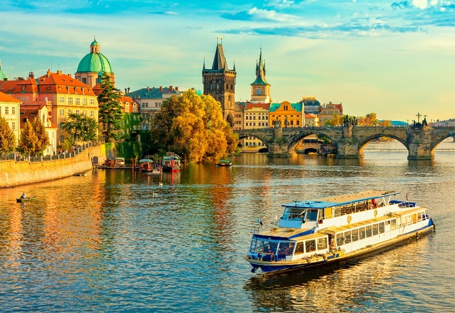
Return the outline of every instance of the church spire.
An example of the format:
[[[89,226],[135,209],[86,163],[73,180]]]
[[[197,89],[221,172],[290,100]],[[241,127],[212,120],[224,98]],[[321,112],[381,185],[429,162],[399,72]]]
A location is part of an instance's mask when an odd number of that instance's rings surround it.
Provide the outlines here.
[[[268,85],[268,84],[265,78],[266,75],[265,62],[262,57],[262,49],[261,47],[260,52],[259,61],[256,62],[256,80],[251,84],[261,84]]]

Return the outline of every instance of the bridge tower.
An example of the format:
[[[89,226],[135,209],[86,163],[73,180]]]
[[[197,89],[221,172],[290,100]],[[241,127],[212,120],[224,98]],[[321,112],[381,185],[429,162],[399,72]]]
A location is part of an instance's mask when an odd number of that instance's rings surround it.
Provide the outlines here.
[[[228,69],[227,61],[226,60],[223,49],[222,44],[217,42],[214,59],[211,68],[206,68],[204,60],[202,73],[203,81],[203,93],[206,95],[211,95],[215,100],[220,101],[223,112],[224,119],[230,123],[231,127],[234,125],[235,107],[235,94],[236,74],[235,63],[233,69]]]

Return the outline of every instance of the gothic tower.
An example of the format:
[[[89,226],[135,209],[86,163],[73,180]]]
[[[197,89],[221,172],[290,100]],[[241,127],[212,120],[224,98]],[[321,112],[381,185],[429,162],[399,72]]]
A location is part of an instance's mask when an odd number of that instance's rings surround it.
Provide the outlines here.
[[[236,76],[235,63],[232,70],[229,70],[224,54],[222,43],[217,43],[217,45],[212,66],[209,70],[205,66],[205,61],[204,61],[202,73],[203,79],[203,93],[206,95],[210,95],[216,100],[220,102],[223,110],[223,116],[225,120],[229,122],[232,127],[234,123],[235,99],[235,92]]]
[[[259,60],[256,64],[256,77],[255,81],[251,85],[251,102],[270,103],[272,102],[270,95],[270,87],[271,85],[267,82],[265,78],[266,74],[265,63],[262,58],[262,50],[261,48]]]

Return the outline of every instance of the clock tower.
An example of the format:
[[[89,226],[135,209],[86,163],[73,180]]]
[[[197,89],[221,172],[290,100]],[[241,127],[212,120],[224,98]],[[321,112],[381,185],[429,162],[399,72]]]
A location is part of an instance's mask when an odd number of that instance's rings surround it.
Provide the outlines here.
[[[255,81],[251,85],[251,102],[268,103],[272,102],[270,95],[270,84],[266,82],[265,76],[266,74],[265,63],[262,58],[262,50],[261,48],[259,60],[256,64],[256,77]]]

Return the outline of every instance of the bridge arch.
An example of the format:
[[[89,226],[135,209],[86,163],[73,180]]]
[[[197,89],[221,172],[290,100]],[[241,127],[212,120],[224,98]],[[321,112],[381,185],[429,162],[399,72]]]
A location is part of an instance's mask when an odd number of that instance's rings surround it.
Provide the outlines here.
[[[407,149],[409,154],[409,148],[406,141],[401,137],[398,136],[394,134],[390,134],[378,133],[363,138],[359,141],[358,145],[359,149],[359,155],[362,159],[364,156],[363,150],[371,141],[376,140],[382,137],[391,138],[396,140],[400,142]]]
[[[437,135],[435,135],[430,148],[430,152],[433,159],[435,156],[435,151],[439,145],[440,144],[445,140],[448,138],[454,138],[454,142],[455,140],[455,132],[451,131],[447,131],[447,132],[442,131]]]
[[[328,138],[331,142],[334,142],[335,140],[329,132],[325,132],[321,129],[320,131],[316,130],[314,130],[302,131],[295,135],[291,137],[291,139],[288,145],[288,151],[290,152],[295,150],[295,148],[301,140],[307,137],[312,135],[316,135],[318,139],[319,138],[324,137]]]
[[[247,139],[249,137],[253,137],[263,142],[265,146],[266,146],[268,151],[270,151],[270,144],[266,137],[260,135],[257,131],[253,131],[249,132],[244,130],[240,131],[235,132],[238,134],[239,138],[239,140],[243,139]],[[261,152],[261,149],[258,151]]]

